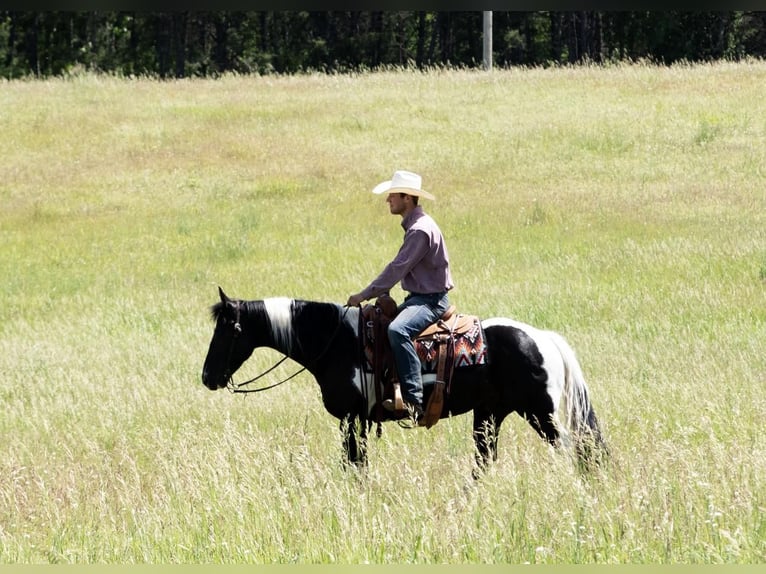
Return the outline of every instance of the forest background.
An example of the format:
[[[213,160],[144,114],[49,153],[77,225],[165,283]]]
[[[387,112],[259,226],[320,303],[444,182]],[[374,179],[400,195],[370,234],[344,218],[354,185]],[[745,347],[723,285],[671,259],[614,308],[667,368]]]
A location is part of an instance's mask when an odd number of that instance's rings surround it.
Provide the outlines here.
[[[395,67],[477,67],[482,65],[482,11],[423,11],[252,11],[96,12],[74,11],[26,12],[0,11],[0,77],[56,76],[83,69],[129,76],[188,77],[212,77],[229,72],[246,74],[293,73],[304,71],[349,72]],[[670,11],[541,11],[493,12],[493,63],[499,67],[647,61],[653,63],[702,62],[766,57],[766,11],[688,12]]]

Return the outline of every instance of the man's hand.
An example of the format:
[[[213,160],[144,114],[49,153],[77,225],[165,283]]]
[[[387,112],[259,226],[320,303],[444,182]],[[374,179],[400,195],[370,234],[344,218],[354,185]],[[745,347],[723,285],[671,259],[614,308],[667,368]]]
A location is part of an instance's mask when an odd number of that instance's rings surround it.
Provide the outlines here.
[[[350,296],[347,301],[346,306],[353,307],[359,306],[364,300],[358,293]]]

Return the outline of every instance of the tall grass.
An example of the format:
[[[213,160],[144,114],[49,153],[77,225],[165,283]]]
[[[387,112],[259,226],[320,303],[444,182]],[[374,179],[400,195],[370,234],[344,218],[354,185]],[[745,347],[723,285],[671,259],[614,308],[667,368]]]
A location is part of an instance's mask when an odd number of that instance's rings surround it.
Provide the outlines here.
[[[93,76],[0,83],[0,236],[0,406],[0,563],[344,562],[349,563],[762,563],[766,557],[766,400],[765,197],[766,64],[754,62],[660,68],[644,65],[543,70],[392,72],[351,76],[243,77],[165,82]],[[509,316],[562,333],[578,353],[612,452],[611,466],[584,478],[516,416],[503,423],[498,462],[479,483],[472,480],[471,417],[444,420],[429,431],[386,426],[382,438],[371,442],[369,468],[361,473],[342,470],[338,424],[323,409],[317,386],[307,375],[268,393],[246,398],[206,391],[198,379],[212,328],[207,312],[219,283],[232,297],[257,298],[278,295],[342,302],[376,274],[397,248],[402,230],[369,190],[399,167],[419,171],[438,201],[427,206],[447,234],[457,287],[451,301],[481,316]],[[262,349],[245,365],[243,376],[270,366],[277,354]]]

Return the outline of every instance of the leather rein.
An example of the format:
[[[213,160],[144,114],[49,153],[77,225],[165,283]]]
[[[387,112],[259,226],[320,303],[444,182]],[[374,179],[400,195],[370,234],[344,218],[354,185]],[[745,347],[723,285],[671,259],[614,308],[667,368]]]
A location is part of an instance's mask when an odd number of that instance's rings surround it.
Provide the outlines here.
[[[284,384],[308,369],[306,365],[286,378],[276,383],[262,387],[251,389],[246,389],[242,388],[255,382],[273,371],[289,358],[286,354],[272,366],[265,371],[254,377],[246,381],[239,383],[234,383],[233,378],[233,373],[228,376],[227,385],[227,389],[232,393],[255,393],[268,390]],[[229,350],[227,361],[227,371],[231,360],[231,356],[237,339],[242,332],[242,327],[240,321],[240,302],[238,299],[236,307],[237,316],[234,326],[234,335]],[[345,307],[337,326],[324,349],[311,363],[315,364],[324,357],[338,333],[348,311],[349,307]]]

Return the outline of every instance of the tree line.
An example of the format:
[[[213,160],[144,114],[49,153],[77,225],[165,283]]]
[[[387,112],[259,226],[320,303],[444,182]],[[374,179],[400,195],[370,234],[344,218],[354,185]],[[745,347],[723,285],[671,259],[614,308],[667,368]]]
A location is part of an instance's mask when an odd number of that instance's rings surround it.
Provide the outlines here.
[[[0,11],[0,78],[56,76],[83,69],[122,75],[146,75],[164,78],[209,77],[229,72],[246,73],[349,72],[394,67],[421,68],[437,66],[478,67],[482,65],[483,12],[306,11],[212,12],[30,12]],[[539,11],[535,12],[493,12],[493,62],[496,67],[529,66],[645,60],[661,64],[766,57],[766,12],[746,11],[715,12]]]

